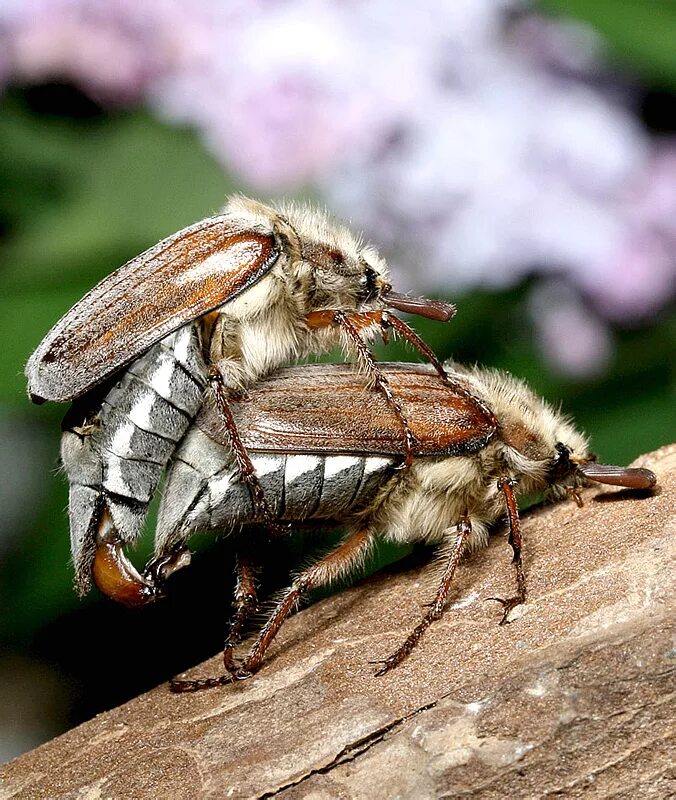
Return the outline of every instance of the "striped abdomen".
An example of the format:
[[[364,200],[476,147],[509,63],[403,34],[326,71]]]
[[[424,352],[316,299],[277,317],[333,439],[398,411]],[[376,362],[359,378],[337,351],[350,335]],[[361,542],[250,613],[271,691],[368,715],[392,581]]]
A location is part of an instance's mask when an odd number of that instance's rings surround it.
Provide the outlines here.
[[[123,541],[130,542],[140,536],[149,503],[159,483],[163,469],[201,406],[206,382],[206,371],[193,326],[186,326],[154,346],[141,358],[131,364],[105,396],[96,414],[81,427],[83,420],[63,433],[61,455],[70,484],[69,509],[72,552],[78,586],[84,591],[89,586],[89,569],[93,555],[95,528],[103,503],[109,508],[114,523]]]
[[[160,507],[156,536],[156,553],[160,556],[198,531],[219,529],[228,530],[238,525],[262,521],[254,509],[249,489],[242,481],[232,460],[229,448],[216,442],[194,425],[175,454]],[[401,460],[396,458],[350,455],[322,455],[261,453],[249,452],[267,501],[279,520],[298,521],[317,519],[334,519],[365,504],[392,473],[391,467]]]

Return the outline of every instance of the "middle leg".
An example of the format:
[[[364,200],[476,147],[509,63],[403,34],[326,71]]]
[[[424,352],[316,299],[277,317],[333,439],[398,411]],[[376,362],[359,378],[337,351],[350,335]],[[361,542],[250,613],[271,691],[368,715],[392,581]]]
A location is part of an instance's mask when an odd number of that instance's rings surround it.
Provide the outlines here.
[[[471,520],[465,515],[457,525],[457,535],[434,599],[428,611],[423,618],[397,650],[384,660],[375,663],[382,664],[375,674],[379,676],[384,674],[399,665],[413,650],[428,627],[442,616],[446,605],[452,581],[467,541],[472,531]]]
[[[223,424],[223,428],[226,433],[241,480],[248,486],[255,508],[261,515],[264,523],[273,536],[284,535],[287,531],[276,517],[266,498],[250,457],[240,437],[230,404],[228,390],[222,374],[217,365],[212,365],[209,374],[209,385],[212,392],[218,413]]]

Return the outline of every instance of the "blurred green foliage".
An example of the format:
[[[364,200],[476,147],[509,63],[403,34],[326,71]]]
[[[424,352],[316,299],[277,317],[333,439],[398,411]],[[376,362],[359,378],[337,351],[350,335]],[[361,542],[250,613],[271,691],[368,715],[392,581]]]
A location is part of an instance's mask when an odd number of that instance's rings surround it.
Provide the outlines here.
[[[84,120],[32,115],[15,92],[5,96],[0,106],[0,183],[6,188],[0,195],[0,221],[6,233],[0,250],[3,290],[0,300],[0,333],[6,346],[0,372],[0,403],[24,407],[25,393],[21,365],[49,328],[74,302],[111,270],[174,230],[216,211],[232,187],[215,161],[210,158],[191,131],[161,125],[143,111]]]
[[[604,37],[609,47],[609,55],[615,59],[620,66],[642,75],[647,82],[666,88],[676,89],[676,3],[672,0],[576,0],[539,0],[539,4],[543,9],[568,17],[573,17],[590,24]]]
[[[41,624],[80,603],[73,593],[68,563],[67,492],[62,476],[56,474],[61,420],[66,407],[52,403],[38,408],[28,402],[22,368],[33,349],[58,318],[103,276],[170,232],[216,211],[233,188],[215,161],[209,157],[192,132],[162,125],[142,111],[88,119],[75,119],[32,113],[20,92],[9,92],[0,101],[0,229],[4,233],[0,247],[0,335],[4,349],[0,365],[0,412],[22,423],[42,428],[54,458],[46,465],[44,476],[50,487],[43,507],[31,510],[32,527],[22,533],[18,547],[0,566],[0,637],[29,641]]]

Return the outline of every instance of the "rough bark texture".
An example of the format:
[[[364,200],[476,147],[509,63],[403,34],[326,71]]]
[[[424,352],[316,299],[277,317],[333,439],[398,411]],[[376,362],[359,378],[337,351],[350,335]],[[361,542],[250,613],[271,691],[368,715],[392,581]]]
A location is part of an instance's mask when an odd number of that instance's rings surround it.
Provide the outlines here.
[[[276,795],[286,798],[587,797],[667,797],[676,794],[670,762],[674,755],[673,650],[671,625],[674,621],[673,560],[676,501],[676,444],[638,460],[659,474],[656,493],[641,497],[606,487],[585,492],[583,511],[571,502],[536,510],[524,519],[525,559],[530,599],[510,625],[499,627],[500,609],[486,597],[511,593],[513,578],[506,541],[496,535],[488,549],[467,559],[460,567],[452,609],[429,630],[412,656],[391,674],[375,679],[369,660],[388,655],[420,618],[421,606],[433,594],[436,566],[374,578],[304,610],[285,625],[262,671],[248,682],[192,695],[170,695],[166,685],[100,716],[7,765],[0,774],[1,798],[132,798],[258,797]],[[218,657],[190,672],[193,677],[219,673]]]

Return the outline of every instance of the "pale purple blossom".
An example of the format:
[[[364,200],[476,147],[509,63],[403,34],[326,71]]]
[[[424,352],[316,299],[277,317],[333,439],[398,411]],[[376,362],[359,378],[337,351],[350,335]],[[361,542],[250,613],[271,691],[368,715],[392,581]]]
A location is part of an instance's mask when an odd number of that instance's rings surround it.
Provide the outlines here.
[[[580,379],[588,379],[604,374],[612,358],[613,348],[612,334],[607,324],[591,312],[571,286],[559,281],[546,281],[535,287],[529,299],[529,311],[535,334],[536,343],[545,359],[562,373]]]
[[[606,259],[594,265],[594,269],[579,275],[579,284],[591,295],[598,310],[604,315],[619,322],[628,322],[649,317],[659,311],[676,290],[676,146],[657,144],[652,151],[633,182],[629,182],[620,194],[617,214],[623,224],[615,242],[615,248]]]
[[[311,187],[385,250],[396,270],[407,272],[404,285],[453,295],[476,286],[508,286],[531,274],[560,278],[585,297],[590,332],[596,316],[632,323],[653,314],[669,300],[674,290],[676,239],[676,142],[654,140],[631,113],[632,88],[622,79],[614,79],[602,60],[602,41],[583,25],[544,19],[518,0],[437,0],[415,5],[389,0],[196,0],[190,4],[172,0],[6,0],[0,8],[0,77],[27,83],[57,78],[70,80],[103,104],[147,102],[166,120],[195,126],[215,155],[247,185],[265,194]],[[574,370],[573,359],[560,354],[560,360]]]
[[[132,28],[113,24],[109,15],[100,14],[102,7],[95,3],[84,4],[63,0],[28,1],[24,4],[17,4],[10,10],[4,7],[4,24],[3,49],[11,64],[13,81],[23,83],[36,83],[57,79],[70,81],[86,90],[96,99],[106,102],[121,102],[140,98],[153,74],[152,59],[143,49],[142,36],[134,36]]]

